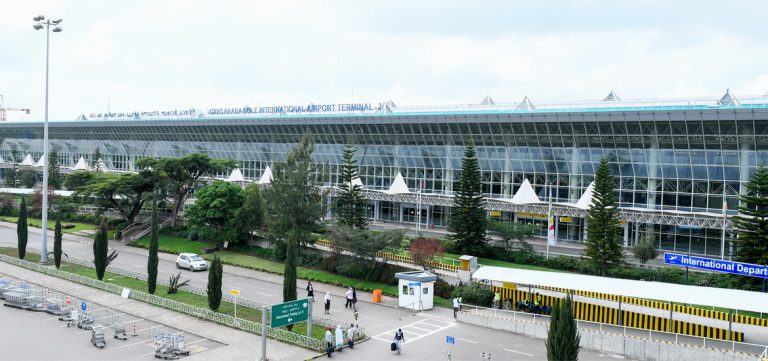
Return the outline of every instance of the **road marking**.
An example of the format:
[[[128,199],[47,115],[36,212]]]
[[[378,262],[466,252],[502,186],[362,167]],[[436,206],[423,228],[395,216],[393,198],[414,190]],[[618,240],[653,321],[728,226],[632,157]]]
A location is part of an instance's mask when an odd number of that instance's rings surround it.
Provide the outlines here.
[[[429,324],[424,322],[424,320],[421,320],[399,327],[400,329],[404,330],[404,333],[409,333],[408,337],[406,337],[406,341],[413,342],[420,339],[442,331],[451,327],[455,325],[454,323],[446,323],[446,325],[422,334],[414,332],[407,328],[413,328],[425,330],[416,326],[416,325]],[[397,328],[384,332],[380,333],[372,338],[385,342],[389,343],[393,341],[388,337],[392,337],[397,330]],[[381,336],[387,337],[388,338],[379,337]]]
[[[116,350],[123,349],[129,347],[136,346],[134,345],[147,344],[151,342],[152,341],[144,339],[145,340],[131,344],[130,344],[115,348]]]
[[[270,294],[261,292],[257,292],[258,294],[270,297],[276,296],[274,294]]]
[[[429,332],[434,330],[431,329],[427,329],[414,326],[407,326],[408,329],[417,329],[419,330]]]
[[[206,340],[208,339],[204,338],[203,339],[191,342],[185,343],[185,345],[189,345],[200,342],[204,341],[208,341]],[[152,352],[150,353],[138,356],[137,358],[140,358],[152,355],[156,354],[154,353],[156,352]]]
[[[457,337],[455,337],[455,339],[471,343],[476,344],[479,342],[474,341],[461,338]]]
[[[163,270],[157,270],[162,273],[167,273],[167,271]]]
[[[519,354],[524,355],[531,357],[534,357],[534,355],[521,352],[513,350],[507,349],[506,348],[503,350],[510,352]]]

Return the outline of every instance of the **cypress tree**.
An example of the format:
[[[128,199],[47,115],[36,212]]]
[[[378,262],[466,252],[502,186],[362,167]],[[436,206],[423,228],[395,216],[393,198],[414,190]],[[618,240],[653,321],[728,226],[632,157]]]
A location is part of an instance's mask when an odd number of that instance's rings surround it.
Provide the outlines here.
[[[222,298],[222,281],[223,269],[221,261],[217,255],[216,255],[209,268],[207,292],[209,308],[212,310],[217,311],[220,306]]]
[[[614,180],[607,160],[602,158],[595,174],[594,186],[592,203],[587,211],[588,229],[587,227],[586,255],[590,258],[593,265],[602,276],[610,266],[620,264],[624,258],[618,224],[618,217],[619,211],[616,205],[616,198],[614,188]]]
[[[352,181],[358,177],[358,167],[357,162],[354,158],[355,150],[351,144],[347,143],[343,152],[340,179],[340,192],[336,200],[336,217],[339,224],[348,226],[359,229],[366,229],[368,225],[367,208],[367,202],[362,193],[362,186],[358,184],[353,185]]]
[[[557,304],[553,307],[547,339],[545,343],[547,351],[547,360],[552,361],[577,361],[578,359],[580,337],[572,310],[572,301],[570,296],[567,296],[564,301]]]
[[[19,216],[17,221],[18,251],[19,258],[23,260],[26,254],[26,249],[28,238],[28,233],[27,216],[25,198],[21,196],[21,200],[19,208]]]
[[[739,213],[733,220],[738,236],[736,243],[735,259],[740,262],[764,265],[768,264],[768,172],[763,165],[759,165],[747,184],[747,193],[739,196],[742,206],[738,207]]]
[[[296,300],[297,296],[297,265],[296,265],[298,254],[298,241],[295,231],[289,231],[287,240],[286,241],[286,261],[284,271],[283,294],[283,302],[286,302]]]
[[[482,178],[476,154],[474,144],[469,144],[465,149],[461,172],[457,188],[454,193],[454,203],[449,220],[449,237],[456,242],[456,252],[463,254],[481,254],[485,248],[487,223],[485,206],[486,202],[482,192]]]
[[[61,219],[61,215],[62,214],[58,213],[56,219],[54,234],[54,246],[53,250],[54,262],[56,269],[60,268],[62,251],[62,234]]]
[[[93,262],[95,266],[97,278],[102,281],[107,267],[117,256],[117,253],[114,249],[110,254],[108,247],[108,230],[106,221],[102,221],[94,241],[93,246],[94,259]]]
[[[148,289],[148,293],[155,294],[156,289],[159,259],[158,261],[158,247],[159,249],[158,235],[157,200],[156,194],[154,194],[152,204],[151,227],[151,238],[149,248],[149,252],[147,268],[148,276],[147,283]]]

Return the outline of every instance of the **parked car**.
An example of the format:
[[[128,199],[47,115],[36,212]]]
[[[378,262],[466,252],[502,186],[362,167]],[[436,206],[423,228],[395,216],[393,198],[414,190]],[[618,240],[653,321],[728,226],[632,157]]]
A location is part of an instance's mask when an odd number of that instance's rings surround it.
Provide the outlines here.
[[[182,269],[180,268],[188,269],[191,271],[204,270],[208,270],[208,262],[204,259],[198,255],[193,253],[182,253],[177,257],[176,264],[177,269]]]

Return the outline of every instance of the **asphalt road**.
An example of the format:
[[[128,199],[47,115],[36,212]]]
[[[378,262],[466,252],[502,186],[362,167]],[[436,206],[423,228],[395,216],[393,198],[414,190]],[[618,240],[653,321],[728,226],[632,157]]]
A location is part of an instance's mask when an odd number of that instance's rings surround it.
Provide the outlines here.
[[[440,308],[414,315],[399,311],[395,308],[364,302],[358,302],[360,317],[358,322],[372,338],[353,349],[335,355],[337,359],[378,360],[396,356],[388,348],[396,328],[403,328],[406,339],[404,353],[396,358],[406,360],[447,360],[447,348],[445,336],[455,336],[452,360],[482,360],[481,353],[492,353],[492,360],[537,360],[546,359],[544,341],[513,334],[455,322],[451,310]],[[230,267],[225,265],[223,282],[224,288],[238,288],[242,296],[264,303],[275,304],[282,302],[282,277],[255,271],[238,269],[234,275]],[[113,241],[109,244],[121,253],[113,264],[118,267],[139,272],[146,272],[146,250],[126,246]],[[66,236],[62,249],[71,256],[84,259],[92,259],[92,246],[87,238]],[[351,311],[342,308],[342,297],[332,296],[331,317],[342,322],[347,326],[354,320]],[[159,277],[167,277],[176,271],[174,255],[160,254]],[[16,232],[14,228],[7,228],[7,224],[0,224],[0,245],[16,247]],[[196,272],[182,271],[183,278],[191,280],[193,285],[205,287],[207,283],[207,272]],[[625,357],[604,354],[583,349],[579,359],[588,361]],[[39,230],[30,227],[29,248],[39,249]],[[317,284],[314,290],[319,299],[327,290]],[[304,283],[300,281],[299,295],[304,295]],[[47,248],[52,249],[52,237]],[[371,297],[366,294],[359,297]]]

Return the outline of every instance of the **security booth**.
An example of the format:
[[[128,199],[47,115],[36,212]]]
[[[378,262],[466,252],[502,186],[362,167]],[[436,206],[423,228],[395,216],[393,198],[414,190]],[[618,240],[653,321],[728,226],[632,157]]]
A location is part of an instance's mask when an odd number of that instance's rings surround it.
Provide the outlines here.
[[[468,255],[463,255],[459,258],[460,264],[457,273],[460,282],[467,284],[471,282],[471,276],[477,269],[477,257]]]
[[[412,271],[408,272],[401,272],[394,274],[398,281],[398,293],[399,307],[406,308],[418,311],[429,310],[433,308],[434,284],[437,279],[437,275],[424,271]]]

